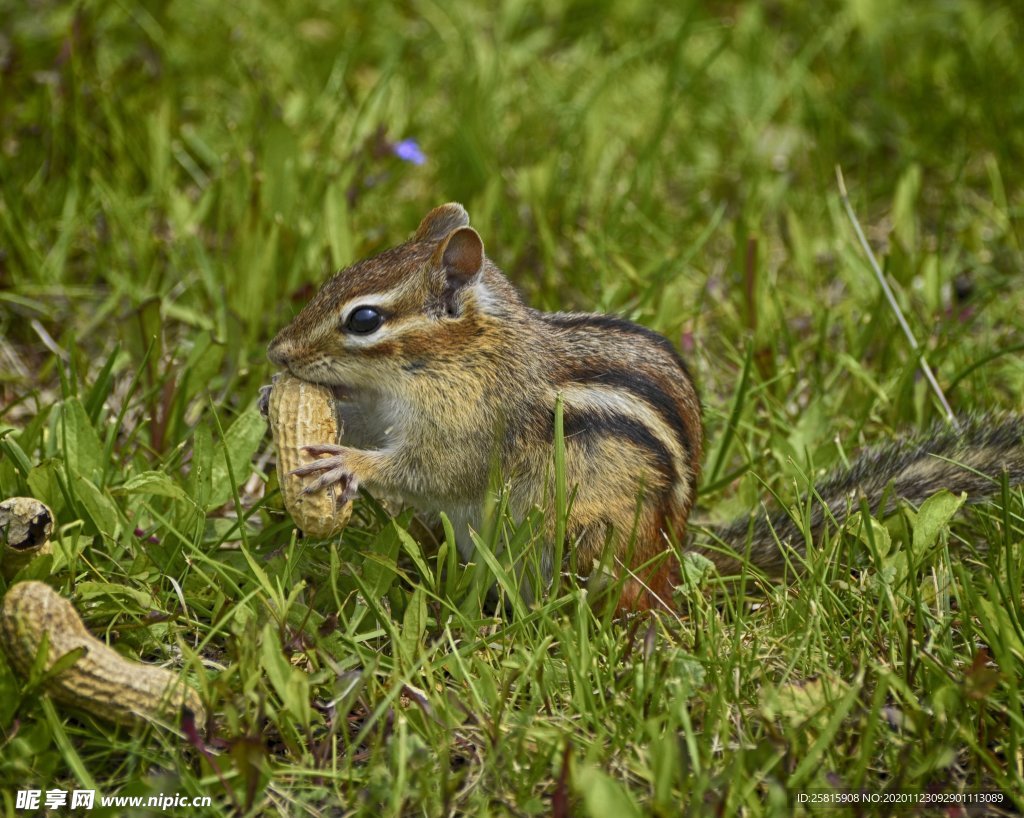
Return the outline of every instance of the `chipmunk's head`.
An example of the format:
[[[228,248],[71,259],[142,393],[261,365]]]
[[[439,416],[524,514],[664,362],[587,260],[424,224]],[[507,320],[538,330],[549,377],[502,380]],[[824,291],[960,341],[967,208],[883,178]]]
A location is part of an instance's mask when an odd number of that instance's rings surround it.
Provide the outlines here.
[[[497,302],[495,289],[512,289],[485,257],[482,239],[470,226],[467,211],[455,202],[433,209],[422,221],[414,236],[404,244],[344,269],[326,282],[305,308],[272,340],[267,353],[271,361],[305,380],[357,390],[388,391],[404,378],[425,375],[438,365],[456,361],[462,349],[480,339],[485,318]]]

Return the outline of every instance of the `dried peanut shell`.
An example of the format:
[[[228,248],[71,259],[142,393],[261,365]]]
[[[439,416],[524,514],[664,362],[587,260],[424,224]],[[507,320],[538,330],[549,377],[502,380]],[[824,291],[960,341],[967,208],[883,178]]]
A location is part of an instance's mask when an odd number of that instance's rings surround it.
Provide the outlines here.
[[[38,556],[52,552],[52,545],[49,540],[53,527],[54,518],[52,511],[44,504],[32,497],[13,497],[0,501],[0,573],[7,579],[11,579],[22,568]]]
[[[59,659],[72,651],[82,649],[82,654],[73,664],[43,683],[45,690],[57,701],[116,723],[131,724],[141,720],[176,719],[184,706],[192,711],[198,724],[205,721],[205,711],[197,692],[184,683],[179,673],[126,658],[88,632],[72,604],[43,582],[35,581],[18,582],[8,590],[0,607],[0,643],[10,664],[24,676],[30,674],[44,637],[49,638],[43,672],[49,671]]]

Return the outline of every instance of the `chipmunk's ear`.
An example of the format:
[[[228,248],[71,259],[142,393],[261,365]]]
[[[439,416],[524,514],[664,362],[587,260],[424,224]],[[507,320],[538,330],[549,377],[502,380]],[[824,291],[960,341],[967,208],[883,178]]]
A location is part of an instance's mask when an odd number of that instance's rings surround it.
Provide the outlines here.
[[[468,214],[461,204],[452,202],[440,206],[430,211],[421,222],[414,236],[413,241],[440,241],[457,229],[468,226],[470,222]]]
[[[447,289],[452,290],[460,288],[472,282],[479,274],[482,268],[484,259],[484,246],[481,238],[472,227],[462,226],[449,234],[443,241],[436,252],[434,257],[447,281]]]

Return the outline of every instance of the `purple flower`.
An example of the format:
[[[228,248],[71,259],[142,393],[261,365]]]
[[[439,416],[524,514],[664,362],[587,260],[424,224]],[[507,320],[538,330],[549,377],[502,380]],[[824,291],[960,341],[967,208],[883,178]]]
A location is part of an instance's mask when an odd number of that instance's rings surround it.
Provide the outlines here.
[[[416,165],[423,165],[426,161],[426,157],[415,139],[405,139],[396,143],[392,146],[392,150],[398,158]]]

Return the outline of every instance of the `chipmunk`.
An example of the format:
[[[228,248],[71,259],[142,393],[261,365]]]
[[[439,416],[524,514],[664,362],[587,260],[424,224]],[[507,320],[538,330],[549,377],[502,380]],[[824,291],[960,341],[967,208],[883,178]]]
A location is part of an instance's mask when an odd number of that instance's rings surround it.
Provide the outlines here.
[[[306,450],[322,458],[294,472],[315,476],[306,491],[342,484],[346,500],[361,486],[429,512],[445,512],[452,521],[462,559],[471,560],[474,548],[469,529],[482,530],[493,466],[508,481],[510,513],[522,520],[534,507],[551,508],[553,497],[552,453],[557,399],[562,402],[566,483],[574,493],[567,522],[566,548],[573,550],[578,573],[588,575],[610,551],[612,571],[621,579],[620,612],[670,607],[679,569],[672,544],[682,542],[695,497],[702,459],[701,405],[689,369],[666,338],[630,321],[602,314],[546,313],[530,308],[486,253],[462,206],[451,202],[430,211],[407,242],[347,268],[332,277],[269,346],[268,359],[301,379],[334,387],[345,424],[345,445],[311,444]],[[892,483],[899,494],[917,502],[941,487],[987,488],[971,469],[990,474],[1006,468],[1016,483],[1024,478],[1024,423],[1014,418],[987,429],[985,420],[970,421],[965,434],[944,433],[914,447],[871,452],[825,486],[828,511],[840,517],[857,488],[874,498]],[[723,526],[714,532],[764,570],[778,573],[785,563],[779,541],[801,548],[795,524],[785,515]],[[540,561],[545,579],[563,567],[553,565],[554,514],[549,514]],[[703,551],[725,569],[739,564],[709,548]],[[814,522],[823,527],[826,514],[820,508]]]

